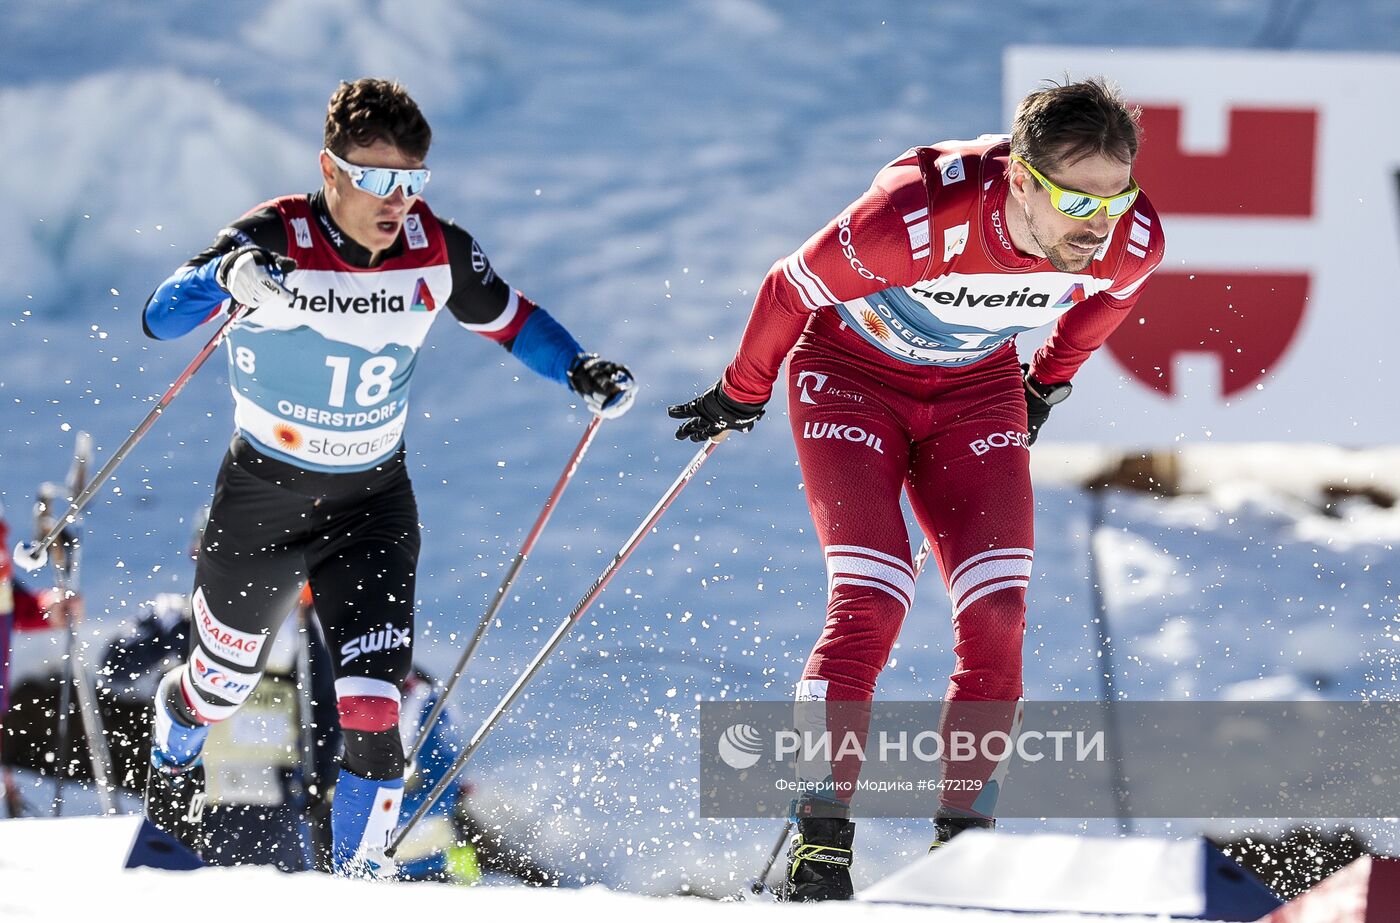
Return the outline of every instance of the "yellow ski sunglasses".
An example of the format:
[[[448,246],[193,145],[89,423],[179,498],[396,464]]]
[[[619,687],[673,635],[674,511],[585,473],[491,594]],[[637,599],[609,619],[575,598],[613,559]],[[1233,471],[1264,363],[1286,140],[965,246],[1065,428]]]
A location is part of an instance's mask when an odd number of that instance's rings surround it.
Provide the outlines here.
[[[1061,213],[1076,220],[1085,221],[1092,219],[1102,209],[1106,209],[1109,218],[1118,218],[1127,212],[1141,191],[1135,180],[1131,180],[1131,186],[1127,191],[1110,197],[1104,197],[1060,187],[1047,178],[1020,155],[1012,155],[1011,159],[1025,167],[1040,184],[1044,186],[1050,195],[1051,204]]]

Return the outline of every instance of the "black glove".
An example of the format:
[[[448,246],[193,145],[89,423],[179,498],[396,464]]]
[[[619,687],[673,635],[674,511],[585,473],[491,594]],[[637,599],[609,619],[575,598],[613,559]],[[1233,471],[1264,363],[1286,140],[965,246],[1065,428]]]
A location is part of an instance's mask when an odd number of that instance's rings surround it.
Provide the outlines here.
[[[766,402],[755,404],[746,404],[734,400],[724,393],[719,381],[711,388],[691,401],[668,407],[668,413],[672,418],[686,420],[676,431],[676,439],[700,442],[712,439],[728,429],[747,433],[763,415]]]
[[[569,383],[574,392],[581,396],[591,412],[606,419],[619,417],[629,409],[635,398],[637,385],[629,370],[621,364],[602,359],[595,354],[581,353],[575,360],[568,373]]]
[[[1037,381],[1029,373],[1029,364],[1022,364],[1024,392],[1027,406],[1028,430],[1028,444],[1033,445],[1041,428],[1046,422],[1053,406],[1063,401],[1070,395],[1072,387],[1068,382],[1054,385],[1046,385]]]
[[[283,285],[284,276],[296,269],[296,261],[256,245],[246,245],[224,255],[216,271],[216,281],[232,298],[228,308],[231,312],[235,304],[245,305],[250,312],[265,304],[290,305],[293,295]]]

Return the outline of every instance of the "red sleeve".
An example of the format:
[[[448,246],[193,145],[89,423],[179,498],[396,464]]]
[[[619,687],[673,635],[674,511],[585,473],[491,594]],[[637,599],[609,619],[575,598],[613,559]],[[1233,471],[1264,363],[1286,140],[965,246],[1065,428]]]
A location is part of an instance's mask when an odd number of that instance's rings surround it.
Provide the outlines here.
[[[1120,223],[1118,233],[1127,233],[1121,262],[1109,289],[1085,300],[1061,316],[1048,340],[1035,354],[1030,364],[1030,373],[1039,383],[1054,384],[1069,381],[1086,360],[1132,312],[1144,285],[1163,258],[1165,243],[1160,223],[1150,204],[1141,197],[1133,212]]]
[[[818,310],[892,287],[916,283],[925,260],[915,262],[911,248],[911,236],[894,202],[916,194],[927,207],[927,195],[916,167],[892,166],[881,172],[869,190],[810,239],[799,250],[773,266],[762,283],[736,355],[723,374],[723,388],[730,397],[744,403],[766,403],[782,363],[801,334],[810,316]]]
[[[46,618],[49,591],[36,595],[15,582],[13,586],[13,627],[18,631],[45,630],[53,627]]]
[[[51,590],[36,595],[13,581],[13,563],[9,555],[9,535],[7,525],[0,519],[0,606],[12,606],[13,628],[20,631],[43,630],[51,627],[45,615],[51,601]],[[6,611],[0,607],[0,614]],[[4,599],[7,594],[10,598]]]

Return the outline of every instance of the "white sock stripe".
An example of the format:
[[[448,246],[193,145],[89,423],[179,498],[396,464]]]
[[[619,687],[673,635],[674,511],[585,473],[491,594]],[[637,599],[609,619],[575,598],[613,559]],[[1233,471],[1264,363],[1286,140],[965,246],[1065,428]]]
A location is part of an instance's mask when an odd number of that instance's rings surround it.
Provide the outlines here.
[[[826,285],[819,275],[812,271],[805,260],[805,256],[799,251],[796,255],[798,265],[803,273],[816,285],[825,300],[826,304],[835,304],[839,300]]]
[[[949,593],[955,604],[966,594],[977,586],[991,580],[1014,576],[1023,578],[1028,581],[1032,570],[1032,563],[1030,559],[1019,557],[1012,558],[1000,558],[984,561],[966,570],[951,585]]]
[[[907,572],[880,561],[858,556],[834,555],[827,558],[827,565],[829,581],[833,582],[840,576],[846,575],[876,579],[898,588],[911,601],[915,591],[914,579]]]
[[[828,557],[834,554],[858,555],[877,559],[898,567],[903,570],[912,578],[913,574],[913,568],[911,563],[904,559],[878,551],[869,547],[849,545],[829,545],[824,550]]]
[[[401,695],[397,686],[386,681],[362,677],[345,677],[335,681],[335,693],[338,699],[354,696],[365,696],[391,699],[397,704],[401,704]]]
[[[1025,588],[1029,586],[1029,581],[1025,579],[1013,579],[984,586],[974,592],[954,606],[954,616],[958,615],[966,608],[980,599],[994,592],[1018,587]]]
[[[955,583],[963,571],[970,566],[990,557],[1024,556],[1028,558],[1033,558],[1033,551],[1029,548],[1004,548],[1002,549],[994,549],[971,556],[957,566],[949,577],[949,584]]]
[[[790,258],[783,263],[783,269],[784,275],[790,284],[798,293],[805,306],[812,311],[816,311],[820,306],[815,304],[803,284],[796,278],[792,266],[794,259]]]
[[[837,585],[849,585],[870,587],[881,590],[901,603],[906,614],[913,603],[910,598],[906,596],[895,586],[877,579],[863,579],[846,575],[837,575],[830,580],[829,593],[834,591]]]

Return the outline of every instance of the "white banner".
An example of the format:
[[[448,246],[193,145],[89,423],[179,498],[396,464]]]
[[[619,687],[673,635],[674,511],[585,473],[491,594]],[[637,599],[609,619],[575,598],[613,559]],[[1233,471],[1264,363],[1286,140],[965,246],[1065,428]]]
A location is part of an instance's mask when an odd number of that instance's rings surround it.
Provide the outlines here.
[[[1166,256],[1131,317],[1077,376],[1075,394],[1055,414],[1045,433],[1052,440],[1159,446],[1182,440],[1286,440],[1361,445],[1400,441],[1400,410],[1392,392],[1400,378],[1400,243],[1400,121],[1389,117],[1384,94],[1400,84],[1400,56],[1309,53],[1014,46],[1005,53],[1004,100],[1006,128],[1020,98],[1049,78],[1105,74],[1143,111],[1143,145],[1134,173],[1161,215],[1167,239]],[[1032,353],[1044,339],[1044,329],[1020,336],[1022,355]]]

